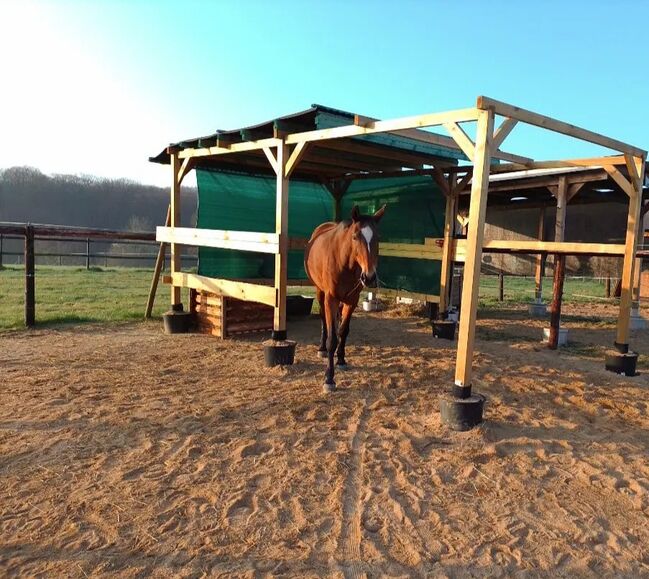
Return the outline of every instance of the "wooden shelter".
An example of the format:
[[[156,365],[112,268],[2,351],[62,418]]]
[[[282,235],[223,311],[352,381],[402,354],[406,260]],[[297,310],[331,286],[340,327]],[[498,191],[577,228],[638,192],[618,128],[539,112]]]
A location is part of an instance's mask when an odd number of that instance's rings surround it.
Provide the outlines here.
[[[305,243],[288,237],[288,206],[290,177],[299,177],[326,182],[335,202],[335,217],[340,218],[341,201],[349,183],[359,179],[391,177],[397,174],[430,174],[446,195],[444,241],[427,240],[422,244],[381,244],[380,254],[441,260],[441,286],[439,296],[426,296],[429,301],[438,301],[443,312],[448,302],[448,288],[453,261],[464,261],[464,279],[459,329],[454,392],[460,399],[470,396],[480,267],[483,251],[518,252],[534,254],[621,256],[624,260],[620,308],[615,342],[620,352],[627,352],[634,271],[647,151],[603,135],[485,97],[478,97],[475,107],[384,121],[355,114],[347,125],[316,129],[300,126],[301,117],[284,117],[279,121],[236,131],[222,131],[206,137],[174,144],[151,160],[171,164],[171,209],[169,227],[158,227],[157,239],[171,245],[171,304],[179,308],[182,287],[206,290],[223,296],[270,305],[274,309],[273,338],[286,339],[287,263],[289,248]],[[180,184],[190,170],[202,167],[227,167],[242,171],[260,171],[274,175],[276,191],[275,233],[180,228]],[[513,172],[587,167],[585,171],[533,178],[538,191],[532,196],[539,206],[553,204],[558,208],[554,239],[533,241],[494,240],[484,243],[484,226],[488,194],[495,203],[510,203],[512,189],[489,177]],[[615,183],[615,194],[622,192],[628,199],[628,216],[624,243],[566,243],[563,236],[566,204],[579,195],[587,202],[589,183],[605,178]],[[231,279],[215,279],[180,271],[179,246],[183,244],[259,252],[273,255],[275,264],[272,286]],[[510,133],[521,122],[601,146],[614,152],[611,156],[541,161],[505,151],[501,148]],[[408,150],[366,140],[376,135],[384,135],[424,145],[426,150]],[[463,208],[468,226],[467,239],[454,239],[454,223]],[[463,124],[476,123],[475,139],[470,138]],[[443,129],[445,135],[423,129],[431,127]],[[469,164],[459,165],[464,158]]]

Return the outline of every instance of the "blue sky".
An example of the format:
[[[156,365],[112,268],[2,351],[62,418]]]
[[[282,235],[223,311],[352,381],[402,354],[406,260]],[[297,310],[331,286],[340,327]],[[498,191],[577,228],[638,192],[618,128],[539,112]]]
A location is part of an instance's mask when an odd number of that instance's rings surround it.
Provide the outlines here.
[[[496,1],[439,2],[418,0],[382,1],[187,1],[60,1],[0,0],[0,51],[3,63],[3,88],[0,92],[0,167],[26,163],[48,172],[87,173],[166,185],[166,169],[149,164],[146,159],[171,141],[258,122],[319,103],[384,119],[472,106],[479,93],[577,124],[645,148],[649,145],[649,122],[644,112],[648,99],[646,26],[649,21],[649,3],[640,0],[552,2]],[[533,129],[518,127],[502,148],[539,159],[578,157],[600,152],[596,147]]]

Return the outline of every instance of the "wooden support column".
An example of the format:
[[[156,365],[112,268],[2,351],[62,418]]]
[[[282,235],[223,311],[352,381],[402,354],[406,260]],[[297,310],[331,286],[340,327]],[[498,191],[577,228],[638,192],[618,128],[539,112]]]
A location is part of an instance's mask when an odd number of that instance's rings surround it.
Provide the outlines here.
[[[492,110],[484,110],[479,113],[477,124],[474,164],[469,213],[469,227],[466,247],[467,251],[464,269],[464,282],[462,292],[462,306],[459,327],[454,394],[458,398],[466,398],[471,395],[472,367],[480,274],[489,178],[489,173],[494,122],[494,114]]]
[[[273,332],[272,337],[276,340],[285,340],[287,336],[286,327],[286,307],[288,250],[289,245],[288,230],[288,211],[289,179],[286,173],[286,165],[289,154],[289,149],[285,142],[281,141],[277,148],[276,210],[276,232],[279,236],[279,251],[275,256],[275,270],[274,285],[276,292],[276,302],[274,312]]]
[[[550,324],[550,331],[548,343],[548,348],[552,349],[556,349],[558,345],[563,289],[565,274],[565,255],[555,254],[554,262],[553,296],[550,311],[551,315]],[[560,177],[556,194],[557,202],[557,208],[555,222],[555,232],[554,241],[559,243],[564,241],[565,235],[565,226],[567,203],[568,186],[566,177]]]
[[[536,258],[535,279],[535,297],[537,302],[542,301],[543,283],[543,279],[545,271],[545,264],[546,254],[538,254]],[[545,215],[546,211],[544,206],[540,210],[538,229],[538,241],[544,241],[544,231]]]
[[[446,198],[444,241],[442,252],[442,256],[440,282],[440,293],[439,312],[442,316],[447,311],[450,304],[450,289],[452,277],[452,265],[453,243],[455,227],[457,200],[457,196],[451,192]]]
[[[639,227],[641,213],[642,185],[644,179],[644,157],[638,157],[633,160],[637,174],[631,181],[632,195],[629,195],[629,206],[626,233],[624,258],[621,285],[620,306],[615,345],[620,352],[628,352],[630,316],[632,301],[633,279]]]
[[[171,151],[170,156],[170,161],[172,176],[172,181],[170,193],[170,227],[180,227],[180,187],[179,172],[181,164],[177,151]],[[181,273],[181,247],[175,243],[170,243],[170,270],[173,279],[173,273]],[[181,286],[171,285],[171,303],[172,309],[182,311],[181,294]]]
[[[161,242],[156,260],[153,278],[151,284],[145,312],[145,319],[149,319],[151,316],[161,272],[164,266],[167,247],[167,242]],[[169,206],[167,212],[165,222],[166,227],[170,227],[171,211],[171,206]]]
[[[35,266],[34,243],[34,229],[32,225],[27,225],[25,229],[24,254],[25,274],[25,289],[24,318],[25,326],[30,327],[35,326]]]

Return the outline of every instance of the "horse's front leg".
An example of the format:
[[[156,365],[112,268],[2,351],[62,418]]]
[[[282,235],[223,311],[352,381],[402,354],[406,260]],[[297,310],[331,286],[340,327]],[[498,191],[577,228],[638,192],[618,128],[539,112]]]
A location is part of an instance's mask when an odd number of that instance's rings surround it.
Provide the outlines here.
[[[331,392],[335,390],[334,371],[334,356],[338,342],[336,329],[336,325],[339,303],[335,297],[327,294],[325,297],[325,314],[327,329],[327,345],[328,367],[325,376],[325,381],[324,388],[326,392]]]
[[[342,311],[342,317],[338,333],[340,341],[337,350],[337,360],[336,364],[341,368],[345,368],[347,365],[345,357],[345,351],[346,341],[349,333],[351,317],[357,305],[358,304],[349,305],[344,303]]]

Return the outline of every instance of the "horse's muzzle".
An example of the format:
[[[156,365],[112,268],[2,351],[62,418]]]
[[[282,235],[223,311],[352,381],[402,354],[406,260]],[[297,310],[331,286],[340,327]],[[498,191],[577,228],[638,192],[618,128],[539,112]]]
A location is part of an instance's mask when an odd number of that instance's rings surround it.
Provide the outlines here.
[[[361,273],[360,280],[362,282],[363,286],[372,288],[376,287],[377,283],[377,278],[376,273],[374,273],[370,276],[366,275],[365,273]]]

